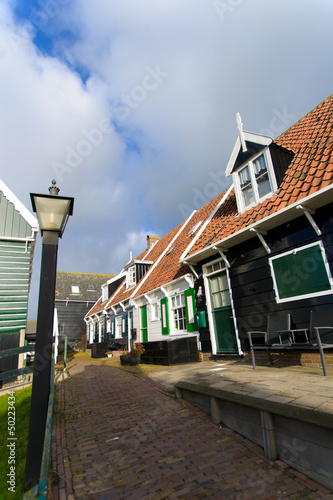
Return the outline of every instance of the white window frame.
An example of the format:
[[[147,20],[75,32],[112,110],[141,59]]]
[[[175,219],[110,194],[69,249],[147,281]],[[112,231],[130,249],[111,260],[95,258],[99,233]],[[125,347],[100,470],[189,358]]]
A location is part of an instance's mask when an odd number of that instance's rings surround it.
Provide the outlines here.
[[[136,266],[134,265],[130,267],[129,267],[127,271],[127,279],[126,284],[127,282],[127,289],[136,285]]]
[[[159,307],[159,303],[157,302],[155,302],[150,304],[151,314],[151,321],[158,321],[160,320]]]
[[[238,349],[238,353],[241,355],[243,354],[240,341],[237,324],[232,291],[230,279],[228,266],[223,258],[219,258],[209,262],[203,266],[203,273],[204,285],[207,303],[207,310],[208,320],[210,332],[210,337],[212,345],[212,350],[213,354],[217,354],[217,348],[215,334],[215,328],[213,314],[213,306],[211,298],[209,278],[224,271],[226,272],[231,302],[230,306],[231,306],[235,330]],[[212,271],[208,273],[208,269],[213,265],[218,265],[219,268]]]
[[[115,323],[115,338],[122,338],[122,317],[117,317]]]
[[[73,285],[71,286],[72,294],[80,294],[79,286],[75,285]]]
[[[276,192],[278,187],[269,148],[266,147],[263,151],[261,151],[256,155],[248,162],[238,169],[233,173],[233,177],[235,189],[237,204],[239,213],[242,213],[247,210],[254,207],[265,200],[269,198]],[[269,193],[268,193],[262,197],[259,196],[258,186],[257,182],[255,178],[254,170],[254,166],[253,162],[263,155],[264,157],[266,166],[267,166],[268,177],[271,189]],[[240,172],[247,167],[249,168],[251,182],[254,194],[254,200],[250,205],[245,205],[243,194],[241,187],[240,180]]]
[[[102,302],[105,302],[108,298],[108,287],[107,285],[103,285],[102,288]]]
[[[280,254],[269,258],[269,264],[271,269],[271,273],[273,282],[273,286],[277,303],[282,303],[299,300],[332,294],[333,292],[333,281],[332,276],[330,271],[330,267],[326,255],[325,248],[321,240],[317,242],[293,249]],[[273,265],[273,261],[280,258],[306,249],[315,246],[319,246],[321,250],[321,253],[331,288],[331,290],[324,290],[324,291],[307,294],[298,295],[280,299],[279,292],[274,270]]]
[[[175,294],[174,295],[170,297],[171,325],[172,323],[172,333],[177,335],[187,333],[186,312],[185,296],[183,292]],[[183,316],[181,319],[185,324],[185,329],[176,329],[175,326],[176,319],[175,316],[175,311],[180,309],[184,310],[182,312]],[[178,328],[179,326],[179,319],[177,319]]]
[[[220,259],[215,260],[210,262],[203,266],[204,274],[206,276],[210,276],[214,274],[219,273],[222,271],[225,271],[227,267],[224,260],[220,258]],[[216,269],[211,270],[213,271],[208,272],[208,269],[214,266],[218,266],[218,268]]]

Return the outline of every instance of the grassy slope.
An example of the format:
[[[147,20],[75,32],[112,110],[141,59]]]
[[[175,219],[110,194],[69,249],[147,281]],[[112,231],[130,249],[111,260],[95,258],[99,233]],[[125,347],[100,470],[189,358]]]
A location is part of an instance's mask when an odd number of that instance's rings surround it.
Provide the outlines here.
[[[15,437],[17,437],[15,451],[15,475],[16,482],[15,493],[8,491],[9,484],[7,483],[10,466],[8,463],[9,451],[7,438],[10,437],[8,431],[8,398],[11,394],[6,394],[0,397],[0,500],[12,499],[11,500],[21,499],[24,491],[25,466],[25,462],[28,434],[30,413],[31,391],[31,386],[15,392]]]

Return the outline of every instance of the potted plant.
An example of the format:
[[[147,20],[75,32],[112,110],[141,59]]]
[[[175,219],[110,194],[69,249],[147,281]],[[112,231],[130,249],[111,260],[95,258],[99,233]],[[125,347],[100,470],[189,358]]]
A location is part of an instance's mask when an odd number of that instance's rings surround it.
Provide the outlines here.
[[[136,342],[132,347],[130,352],[129,355],[129,362],[131,366],[135,366],[139,364],[140,364],[141,359],[141,355],[145,350],[142,344],[138,342]]]
[[[111,358],[113,355],[112,351],[106,351],[106,356],[109,358]]]
[[[122,354],[120,356],[120,361],[121,365],[125,365],[129,364],[129,354],[126,347],[124,345],[121,350]]]

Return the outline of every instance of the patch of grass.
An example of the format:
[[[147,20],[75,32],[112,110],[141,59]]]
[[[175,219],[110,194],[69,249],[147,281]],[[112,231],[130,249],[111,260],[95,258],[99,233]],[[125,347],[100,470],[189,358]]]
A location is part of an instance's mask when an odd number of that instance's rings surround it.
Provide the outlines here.
[[[156,372],[161,370],[165,370],[169,368],[168,366],[162,365],[144,364],[142,363],[137,366],[123,365],[120,364],[120,356],[114,356],[110,358],[104,357],[106,358],[99,358],[101,364],[110,366],[118,368],[128,372],[137,373],[147,374]]]
[[[30,413],[31,396],[32,386],[14,392],[15,399],[9,399],[12,394],[6,394],[0,397],[0,469],[0,496],[1,500],[12,499],[10,500],[22,499],[24,492],[25,471],[26,453],[28,437]],[[10,400],[14,403],[13,408],[15,408],[15,436],[10,436],[8,429],[8,409],[12,410],[12,406],[8,404]],[[15,492],[9,491],[10,484],[7,483],[11,466],[15,466]],[[9,464],[10,456],[10,449],[7,445],[15,442],[15,463],[16,464]],[[15,441],[8,441],[9,437],[17,437]],[[14,452],[14,447],[11,451]]]

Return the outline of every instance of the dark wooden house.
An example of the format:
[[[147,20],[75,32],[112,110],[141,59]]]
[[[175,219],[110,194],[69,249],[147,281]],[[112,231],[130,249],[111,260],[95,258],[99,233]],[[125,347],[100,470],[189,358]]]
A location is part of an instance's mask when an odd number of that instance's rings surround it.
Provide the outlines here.
[[[57,271],[55,305],[58,315],[59,340],[60,346],[64,343],[65,336],[67,336],[69,347],[80,347],[82,337],[86,335],[86,326],[84,319],[86,314],[101,296],[102,292],[101,288],[103,284],[113,277],[113,275],[70,272]]]
[[[333,308],[333,97],[332,95],[275,140],[243,131],[241,126],[238,138],[225,173],[233,178],[233,185],[225,195],[225,200],[187,253],[182,256],[182,262],[193,265],[200,276],[195,285],[197,296],[200,289],[198,308],[204,311],[208,317],[207,327],[200,330],[203,349],[216,354],[241,354],[248,351],[247,331],[266,329],[268,315],[290,313],[293,328],[305,328],[309,326],[310,310]]]
[[[180,225],[124,267],[122,272],[112,284],[112,294],[104,286],[105,294],[86,315],[90,341],[101,341],[109,331],[112,338],[120,338],[133,330],[136,340],[152,342],[195,335],[202,354],[243,356],[249,349],[247,332],[255,330],[266,330],[268,315],[289,313],[292,318],[292,327],[299,329],[309,327],[310,311],[333,307],[333,95],[275,140],[265,136],[243,131],[239,118],[239,134],[226,169],[226,175],[232,178],[231,186],[202,208],[194,212]],[[298,353],[301,362],[305,362],[302,353]]]

